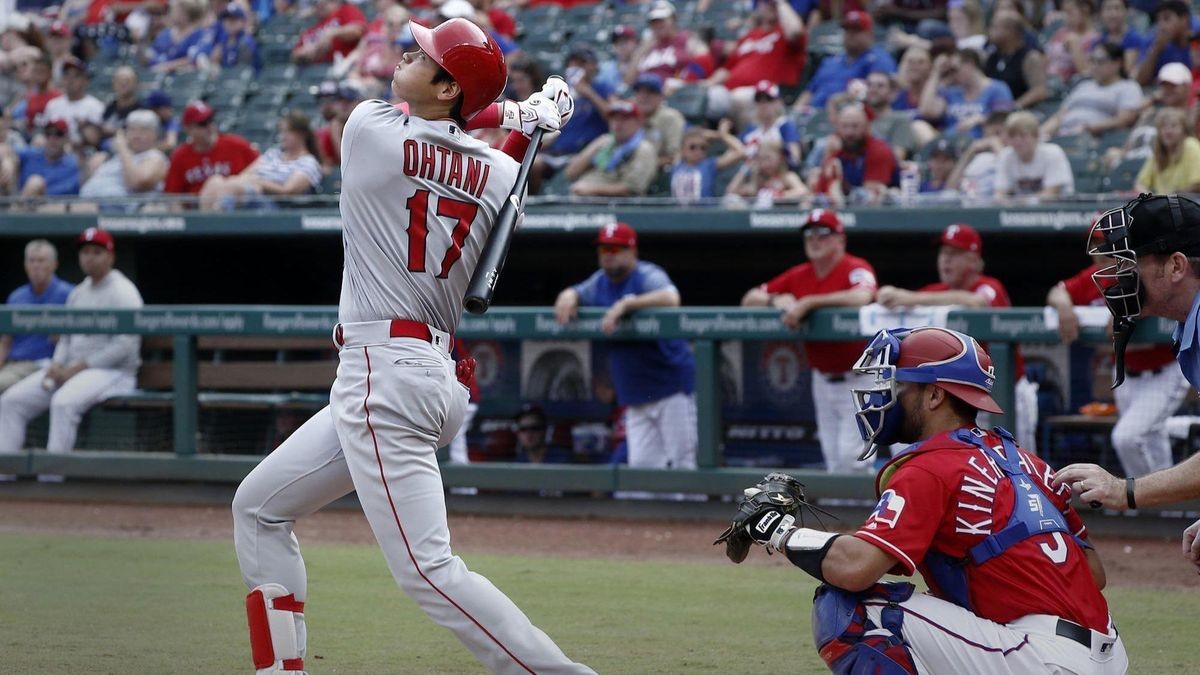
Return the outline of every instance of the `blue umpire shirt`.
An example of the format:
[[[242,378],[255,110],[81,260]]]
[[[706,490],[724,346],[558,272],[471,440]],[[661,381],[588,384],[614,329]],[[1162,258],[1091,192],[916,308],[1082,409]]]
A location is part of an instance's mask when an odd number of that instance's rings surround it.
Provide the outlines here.
[[[694,358],[688,343],[682,339],[611,341],[607,343],[611,374],[618,401],[621,405],[640,405],[660,400],[678,393],[691,394],[694,388]],[[578,293],[581,306],[610,307],[623,297],[674,287],[663,268],[651,263],[640,260],[633,272],[623,281],[613,283],[601,269],[583,282],[572,287]]]
[[[1198,292],[1193,300],[1192,306],[1185,321],[1178,324],[1173,335],[1176,346],[1176,359],[1183,374],[1193,388],[1200,389],[1200,337],[1196,334],[1200,323],[1200,294]]]
[[[69,294],[75,286],[53,275],[46,290],[39,294],[34,292],[31,284],[26,284],[13,291],[7,298],[7,305],[65,305]],[[32,334],[13,334],[8,361],[33,361],[52,358],[55,347],[48,335]]]

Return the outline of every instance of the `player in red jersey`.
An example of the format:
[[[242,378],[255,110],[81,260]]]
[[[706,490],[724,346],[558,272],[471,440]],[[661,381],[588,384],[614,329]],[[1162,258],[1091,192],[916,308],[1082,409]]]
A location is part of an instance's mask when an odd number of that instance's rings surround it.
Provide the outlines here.
[[[1125,355],[1126,377],[1125,384],[1113,391],[1119,417],[1112,433],[1112,444],[1127,477],[1139,477],[1171,467],[1173,463],[1170,441],[1166,429],[1166,420],[1177,411],[1187,393],[1189,386],[1180,369],[1175,366],[1175,356],[1170,345],[1130,345]],[[1051,289],[1047,297],[1047,305],[1057,310],[1059,322],[1059,333],[1065,344],[1078,338],[1079,322],[1074,306],[1105,306],[1105,302],[1091,275],[1102,267],[1093,263],[1074,276],[1059,283]]]
[[[814,600],[813,629],[819,651],[830,668],[839,673],[1125,673],[1129,661],[1101,591],[1106,579],[1098,554],[1088,545],[1086,528],[1070,504],[1070,489],[1051,487],[1052,469],[1037,457],[1018,448],[1010,434],[999,426],[987,432],[975,426],[977,411],[1001,412],[990,392],[996,376],[989,356],[972,337],[942,328],[881,330],[863,353],[854,370],[874,377],[872,386],[854,391],[858,421],[868,457],[880,446],[898,442],[912,444],[882,468],[875,483],[880,502],[858,531],[848,536],[795,526],[795,518],[770,508],[745,523],[747,534],[823,582]],[[887,572],[904,575],[920,572],[930,591],[916,594],[911,583],[879,582]]]
[[[742,306],[768,306],[782,310],[784,323],[794,328],[814,309],[822,307],[855,307],[868,304],[873,298],[877,285],[874,269],[866,260],[846,253],[846,235],[841,220],[833,211],[818,209],[811,211],[802,229],[807,262],[790,268],[769,281],[749,290],[742,299]],[[856,381],[851,368],[866,342],[807,341],[804,347],[813,370],[812,391],[816,413],[817,431],[828,472],[839,473],[873,469],[870,463],[856,463],[861,444],[854,421],[854,410],[848,393]]]
[[[937,263],[939,282],[927,285],[915,291],[888,286],[881,287],[876,298],[877,302],[889,308],[904,306],[951,305],[975,308],[1004,308],[1013,306],[1003,283],[996,278],[983,274],[982,238],[974,228],[962,223],[949,225],[940,236]],[[1036,433],[1038,414],[1037,399],[1038,385],[1025,377],[1024,361],[1019,349],[1014,348],[1016,382],[1014,399],[1016,420],[1014,433],[1020,447],[1036,453]]]

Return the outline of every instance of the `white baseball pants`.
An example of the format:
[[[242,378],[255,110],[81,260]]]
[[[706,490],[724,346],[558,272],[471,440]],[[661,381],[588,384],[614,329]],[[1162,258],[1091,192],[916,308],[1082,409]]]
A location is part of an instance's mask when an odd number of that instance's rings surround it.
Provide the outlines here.
[[[1113,392],[1119,415],[1111,436],[1114,449],[1120,460],[1126,477],[1138,477],[1173,466],[1170,441],[1166,428],[1166,420],[1177,411],[1187,393],[1189,386],[1180,369],[1172,363],[1157,373],[1149,372],[1128,376],[1123,384]]]
[[[654,402],[628,407],[625,412],[627,453],[629,467],[669,469],[695,469],[697,465],[698,434],[696,405],[694,395],[680,392]],[[683,493],[657,493],[641,491],[617,491],[613,496],[619,499],[649,499],[657,497],[676,500],[702,500],[702,495],[689,496]]]
[[[0,397],[0,452],[19,452],[24,446],[27,425],[33,418],[50,409],[50,420],[47,447],[48,452],[62,453],[71,451],[75,445],[79,424],[84,414],[93,406],[111,397],[132,392],[136,386],[136,376],[129,371],[101,368],[89,368],[80,372],[52,392],[43,387],[48,369],[42,368],[8,388]]]
[[[567,658],[546,634],[532,624],[515,604],[483,577],[470,571],[451,551],[441,477],[435,451],[454,437],[462,424],[469,392],[457,382],[452,357],[427,342],[408,338],[384,339],[368,344],[346,340],[328,407],[317,413],[250,473],[240,486],[233,502],[236,552],[247,588],[270,582],[281,583],[301,601],[307,602],[306,574],[297,539],[291,534],[295,520],[356,489],[363,509],[397,584],[436,622],[447,628],[488,668],[495,673],[593,673],[590,669]]]
[[[1015,418],[1013,426],[1009,431],[1013,434],[1018,446],[1031,453],[1037,454],[1037,427],[1039,415],[1037,396],[1040,388],[1038,384],[1023,376],[1015,382],[1013,402],[1013,414]],[[991,413],[979,412],[977,420],[977,426],[983,429],[991,429],[997,422]]]
[[[1128,658],[1122,641],[1114,629],[1104,633],[1090,631],[1091,648],[1055,633],[1059,618],[1047,615],[1029,615],[1008,624],[1000,624],[980,617],[961,607],[929,595],[917,593],[899,605],[904,612],[902,631],[920,673],[978,673],[1022,675],[1045,673],[1060,675],[1116,675],[1125,673],[1128,668]],[[887,603],[882,600],[865,600],[867,615],[876,625],[881,625],[881,612]]]
[[[816,414],[817,434],[828,473],[873,473],[875,464],[871,460],[860,462],[856,461],[863,449],[864,442],[859,432],[856,421],[856,409],[851,389],[867,387],[873,382],[873,378],[849,372],[832,375],[812,370],[812,394]]]

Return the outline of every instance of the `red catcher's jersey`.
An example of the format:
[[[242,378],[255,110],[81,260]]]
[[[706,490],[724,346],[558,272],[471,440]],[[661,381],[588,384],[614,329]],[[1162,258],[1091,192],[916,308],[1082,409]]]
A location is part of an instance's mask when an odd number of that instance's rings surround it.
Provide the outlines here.
[[[965,557],[969,549],[1006,526],[1013,512],[1014,491],[1011,483],[984,450],[953,438],[946,431],[924,442],[917,450],[899,455],[880,472],[881,477],[896,468],[883,490],[877,508],[853,536],[875,545],[899,561],[893,572],[909,575],[918,570],[935,596],[945,598],[925,563],[926,554],[934,550],[956,560]],[[1109,628],[1108,604],[1093,578],[1083,549],[1064,533],[1042,533],[1017,543],[1000,555],[980,565],[965,565],[970,601],[976,615],[1004,624],[1030,614],[1054,615],[1102,632]],[[1064,515],[1069,530],[1086,541],[1086,529],[1076,511],[1070,507],[1070,488],[1065,485],[1057,489],[1050,487],[1053,470],[1039,458],[1021,450],[1021,466],[1031,480]],[[985,442],[999,449],[1000,439],[989,431]]]
[[[1132,372],[1157,370],[1172,365],[1176,359],[1170,345],[1144,345],[1130,344],[1126,352],[1126,369]],[[1092,274],[1101,268],[1099,264],[1092,264],[1074,276],[1062,282],[1064,289],[1068,294],[1073,304],[1083,306],[1101,306],[1105,304],[1099,290],[1092,279]]]
[[[808,296],[862,288],[874,291],[877,287],[875,272],[870,263],[863,259],[849,254],[845,254],[825,277],[818,277],[812,263],[804,263],[790,268],[759,287],[770,294],[788,293],[798,298]],[[836,374],[850,370],[866,346],[866,342],[844,342],[811,341],[804,343],[811,367],[827,374]]]

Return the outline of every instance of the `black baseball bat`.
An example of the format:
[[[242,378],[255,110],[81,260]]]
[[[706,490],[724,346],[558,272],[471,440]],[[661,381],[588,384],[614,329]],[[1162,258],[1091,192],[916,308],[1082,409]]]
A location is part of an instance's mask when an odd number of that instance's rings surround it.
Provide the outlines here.
[[[484,246],[465,295],[465,309],[472,314],[484,314],[490,306],[498,280],[505,262],[523,205],[521,199],[527,185],[529,174],[545,131],[539,127],[534,130],[520,167],[513,187],[497,217],[489,237]]]

